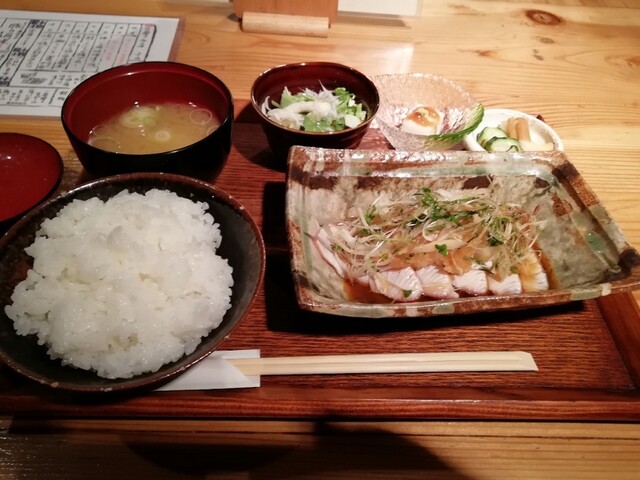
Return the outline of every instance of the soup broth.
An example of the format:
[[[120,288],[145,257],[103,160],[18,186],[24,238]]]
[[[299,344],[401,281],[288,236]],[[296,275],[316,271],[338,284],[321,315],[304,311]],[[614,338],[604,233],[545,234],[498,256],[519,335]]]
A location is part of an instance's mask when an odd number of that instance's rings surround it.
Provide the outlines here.
[[[218,128],[219,122],[210,111],[191,104],[165,103],[162,104],[137,105],[111,118],[106,122],[93,128],[89,137],[89,144],[97,148],[120,153],[135,154],[144,154],[165,152],[181,148],[194,143],[204,138]]]

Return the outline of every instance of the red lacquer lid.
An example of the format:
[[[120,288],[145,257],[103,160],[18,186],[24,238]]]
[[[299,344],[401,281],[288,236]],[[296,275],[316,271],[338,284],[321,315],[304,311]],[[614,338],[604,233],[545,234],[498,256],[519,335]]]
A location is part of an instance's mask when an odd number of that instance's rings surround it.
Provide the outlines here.
[[[26,212],[48,197],[58,187],[63,171],[63,162],[57,150],[45,141],[32,136],[16,133],[0,133],[0,222],[10,220]]]

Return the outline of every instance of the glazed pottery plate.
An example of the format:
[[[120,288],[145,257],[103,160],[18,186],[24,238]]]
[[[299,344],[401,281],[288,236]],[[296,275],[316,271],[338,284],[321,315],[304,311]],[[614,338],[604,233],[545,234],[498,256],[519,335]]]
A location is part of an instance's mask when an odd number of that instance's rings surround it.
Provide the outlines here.
[[[594,298],[640,288],[640,257],[563,152],[527,153],[499,153],[456,151],[415,153],[387,150],[335,150],[293,146],[289,155],[287,190],[287,224],[297,300],[302,309],[331,314],[358,317],[416,317],[538,307]],[[410,195],[426,187],[436,190],[490,189],[491,195],[522,206],[545,225],[538,237],[537,243],[555,280],[549,290],[508,295],[469,296],[452,299],[378,303],[357,301],[345,281],[320,254],[313,239],[321,226],[342,221],[354,207],[366,207],[382,192],[398,195]]]

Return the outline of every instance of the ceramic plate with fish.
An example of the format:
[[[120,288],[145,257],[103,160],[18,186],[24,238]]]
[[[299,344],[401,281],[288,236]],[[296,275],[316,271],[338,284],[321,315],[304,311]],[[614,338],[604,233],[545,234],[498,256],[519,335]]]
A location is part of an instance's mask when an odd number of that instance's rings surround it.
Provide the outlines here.
[[[538,307],[587,299],[640,288],[640,257],[564,153],[410,152],[383,150],[340,150],[294,147],[290,152],[287,191],[287,225],[298,304],[305,310],[355,317],[416,317]]]

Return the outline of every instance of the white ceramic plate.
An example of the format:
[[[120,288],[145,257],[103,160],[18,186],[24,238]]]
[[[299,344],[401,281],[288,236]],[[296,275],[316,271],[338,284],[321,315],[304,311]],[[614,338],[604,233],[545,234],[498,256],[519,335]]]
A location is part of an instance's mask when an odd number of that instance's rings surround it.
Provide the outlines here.
[[[481,122],[473,132],[466,136],[463,142],[467,150],[476,151],[484,151],[484,149],[476,140],[478,134],[486,127],[501,127],[506,123],[508,119],[514,117],[525,118],[529,123],[531,138],[532,142],[542,144],[549,143],[553,143],[554,149],[560,151],[564,150],[563,144],[560,138],[554,130],[546,123],[531,115],[516,110],[506,109],[487,109]]]

